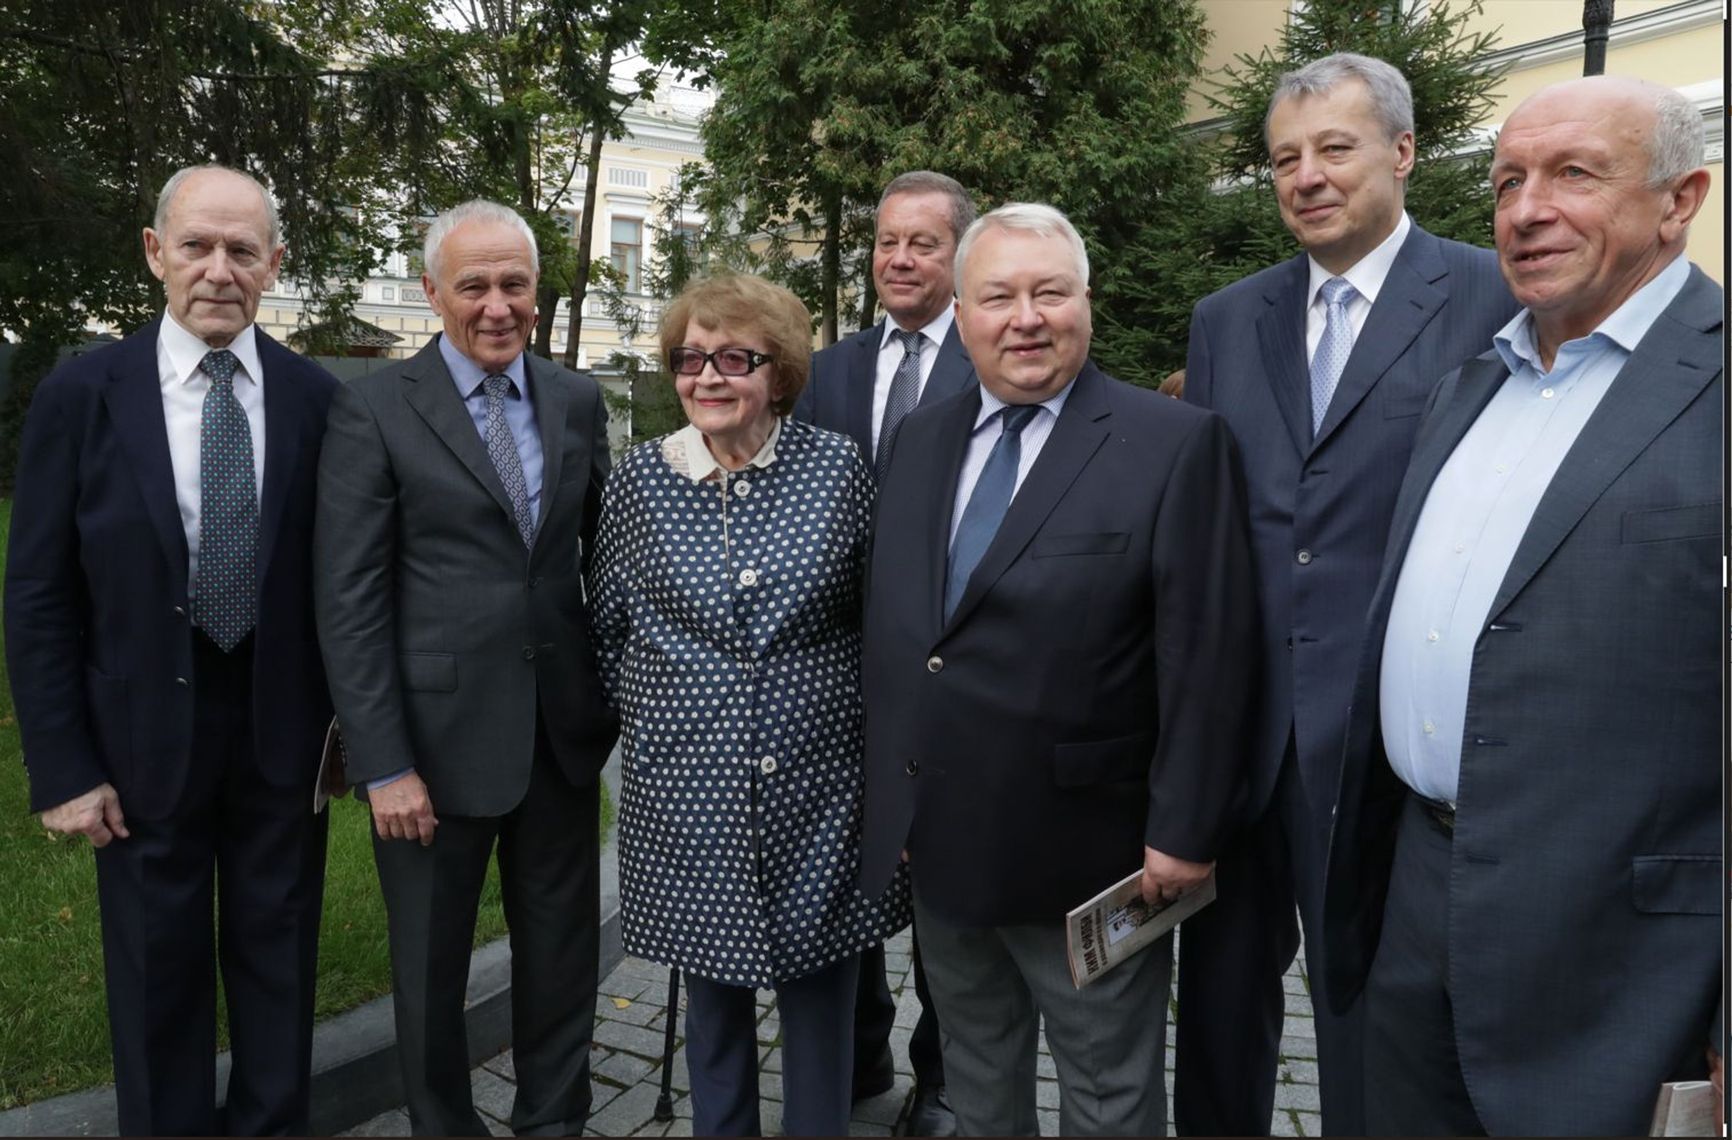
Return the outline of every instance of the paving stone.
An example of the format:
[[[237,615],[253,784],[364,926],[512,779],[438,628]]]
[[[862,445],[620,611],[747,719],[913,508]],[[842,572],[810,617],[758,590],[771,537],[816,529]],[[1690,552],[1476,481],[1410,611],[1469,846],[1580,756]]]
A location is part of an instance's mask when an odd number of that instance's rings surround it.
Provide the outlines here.
[[[762,1133],[765,1137],[779,1136],[782,1131],[782,1104],[778,1101],[761,1102],[760,1113],[760,1122]]]
[[[508,1049],[483,1063],[484,1067],[506,1080],[515,1082],[514,1054],[512,1050]]]
[[[1060,1114],[1055,1110],[1037,1110],[1037,1118],[1040,1134],[1044,1136],[1060,1136]]]
[[[1299,994],[1309,996],[1309,991],[1304,978],[1293,973],[1288,973],[1282,978],[1284,991],[1289,994]]]
[[[604,1019],[645,1026],[658,1019],[665,1010],[665,998],[645,1000],[641,995],[636,1001],[622,997],[617,999],[603,994],[598,1001],[598,1016]]]
[[[631,1135],[638,1136],[651,1136],[658,1137],[665,1136],[671,1124],[652,1120]]]
[[[775,1073],[782,1073],[782,1049],[778,1046],[770,1049],[760,1062],[760,1072]]]
[[[780,1101],[784,1099],[783,1074],[759,1072],[759,1094],[761,1100],[771,1100]]]
[[[1277,1109],[1272,1115],[1271,1135],[1279,1137],[1293,1137],[1302,1135],[1291,1113]]]
[[[692,1122],[689,1116],[684,1118],[677,1118],[669,1123],[664,1135],[668,1137],[693,1137]]]
[[[615,1052],[598,1064],[592,1064],[592,1072],[597,1076],[624,1086],[631,1086],[643,1080],[660,1067],[654,1062],[629,1053]]]
[[[664,1035],[643,1027],[602,1019],[596,1025],[593,1038],[594,1042],[609,1049],[623,1051],[647,1058],[660,1060],[664,1046]]]
[[[756,1029],[756,1038],[759,1043],[765,1045],[774,1045],[780,1042],[780,1030],[779,1019],[773,1012],[758,1022]]]
[[[605,1136],[629,1136],[652,1120],[659,1089],[652,1084],[639,1084],[623,1092],[601,1111],[591,1115],[589,1125]]]
[[[501,1137],[513,1136],[514,1132],[509,1125],[503,1121],[495,1119],[482,1113],[482,1120],[487,1126],[492,1136]]]
[[[622,974],[617,971],[598,983],[598,993],[604,996],[615,996],[635,1000],[641,997],[649,987],[649,983],[640,977]],[[665,989],[660,1001],[665,1002]]]
[[[471,1090],[474,1106],[480,1112],[497,1120],[509,1121],[516,1094],[516,1086],[485,1068],[477,1068],[471,1074]]]
[[[1036,1103],[1039,1108],[1057,1109],[1060,1103],[1059,1086],[1056,1080],[1037,1080],[1036,1087]]]
[[[896,1026],[912,1029],[917,1023],[921,1010],[917,994],[912,987],[906,987],[898,998],[894,1022]]]
[[[1324,1135],[1320,1113],[1300,1112],[1297,1116],[1301,1136],[1318,1137]]]
[[[1275,1103],[1277,1107],[1312,1112],[1320,1112],[1319,1088],[1315,1085],[1297,1084],[1277,1084],[1275,1090]]]
[[[1315,1085],[1319,1083],[1319,1072],[1317,1062],[1293,1059],[1284,1062],[1283,1068],[1292,1083]]]
[[[1308,1036],[1295,1036],[1290,1034],[1283,1037],[1278,1048],[1278,1055],[1284,1059],[1298,1059],[1315,1061],[1317,1052],[1315,1038]],[[1291,1020],[1287,1028],[1291,1030]]]
[[[339,1135],[347,1137],[407,1137],[412,1133],[407,1112],[399,1108],[382,1113]]]
[[[1036,1065],[1036,1073],[1038,1078],[1057,1079],[1057,1067],[1050,1054],[1037,1054]]]
[[[912,955],[908,953],[892,952],[887,950],[885,956],[885,968],[887,973],[906,974],[912,967]]]
[[[913,1072],[909,1051],[913,1029],[904,1027],[893,1027],[888,1039],[893,1059],[894,1073],[912,1076]]]
[[[885,940],[884,946],[887,954],[891,952],[912,954],[912,927],[906,927],[901,931]]]
[[[671,1066],[671,1087],[678,1092],[689,1092],[690,1087],[689,1072],[686,1060],[686,1053],[683,1043],[676,1049]]]
[[[592,1080],[591,1084],[592,1094],[590,1112],[592,1116],[625,1091],[623,1087],[600,1080]]]

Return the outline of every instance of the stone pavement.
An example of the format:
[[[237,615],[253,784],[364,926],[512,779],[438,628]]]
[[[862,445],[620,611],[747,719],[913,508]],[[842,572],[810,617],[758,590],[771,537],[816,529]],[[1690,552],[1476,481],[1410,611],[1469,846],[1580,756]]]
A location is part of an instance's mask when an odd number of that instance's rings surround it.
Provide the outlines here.
[[[669,1123],[655,1122],[667,1012],[666,968],[628,957],[601,983],[592,1062],[594,1101],[587,1136],[690,1136],[692,1124],[682,1034],[677,1034],[672,1073],[674,1119]],[[1286,976],[1287,1008],[1272,1128],[1275,1136],[1320,1136],[1315,1033],[1300,960]],[[909,936],[906,930],[888,943],[886,956],[891,990],[899,997],[892,1047],[898,1068],[895,1085],[888,1093],[855,1104],[850,1132],[858,1137],[898,1135],[912,1092],[912,1076],[907,1066],[907,1045],[918,1011],[909,969]],[[758,1035],[761,1057],[762,1125],[770,1136],[780,1131],[782,1088],[779,1026],[772,993],[760,992]],[[508,1051],[478,1067],[471,1075],[476,1106],[497,1136],[511,1134],[507,1124],[514,1091],[512,1054]],[[1042,1136],[1058,1135],[1058,1092],[1055,1069],[1042,1041],[1037,1095]],[[407,1114],[395,1108],[341,1135],[350,1136],[408,1136]],[[1167,1079],[1171,1122],[1172,1027],[1169,1007]]]

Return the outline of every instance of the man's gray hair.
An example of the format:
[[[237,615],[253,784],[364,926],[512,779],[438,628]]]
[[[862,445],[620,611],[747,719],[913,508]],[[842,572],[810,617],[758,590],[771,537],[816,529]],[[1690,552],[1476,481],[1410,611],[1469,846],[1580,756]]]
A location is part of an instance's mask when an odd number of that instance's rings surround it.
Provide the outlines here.
[[[278,212],[273,197],[263,184],[247,172],[212,163],[184,167],[174,172],[164,184],[157,198],[152,228],[160,235],[166,230],[170,206],[185,182],[196,174],[207,172],[221,172],[234,175],[246,181],[258,191],[266,212],[268,245],[273,251],[281,242],[281,230]]]
[[[1673,89],[1655,84],[1655,125],[1649,140],[1649,183],[1651,188],[1661,188],[1705,164],[1705,127],[1701,113],[1691,101]]]
[[[423,247],[423,260],[428,276],[437,282],[439,277],[441,247],[447,236],[460,225],[469,222],[496,224],[512,228],[522,235],[528,243],[532,268],[539,272],[538,246],[533,230],[519,213],[509,207],[485,199],[472,199],[452,208],[437,216],[426,231]]]
[[[1400,71],[1385,61],[1357,53],[1339,52],[1315,60],[1280,76],[1270,99],[1264,129],[1266,146],[1273,111],[1284,100],[1297,97],[1324,95],[1344,82],[1356,80],[1364,83],[1370,96],[1373,113],[1383,127],[1388,141],[1393,141],[1403,133],[1414,131],[1411,86]]]
[[[958,245],[955,261],[955,276],[959,284],[964,278],[966,261],[976,240],[989,228],[1033,233],[1042,237],[1062,237],[1070,247],[1081,284],[1086,288],[1089,282],[1089,264],[1085,246],[1077,230],[1063,213],[1050,205],[1035,203],[1009,203],[981,216],[968,227]]]
[[[936,194],[948,197],[950,204],[950,220],[953,240],[958,240],[976,219],[977,211],[972,198],[958,181],[941,173],[925,170],[903,173],[893,179],[884,189],[875,211],[875,219],[890,198],[900,194]]]

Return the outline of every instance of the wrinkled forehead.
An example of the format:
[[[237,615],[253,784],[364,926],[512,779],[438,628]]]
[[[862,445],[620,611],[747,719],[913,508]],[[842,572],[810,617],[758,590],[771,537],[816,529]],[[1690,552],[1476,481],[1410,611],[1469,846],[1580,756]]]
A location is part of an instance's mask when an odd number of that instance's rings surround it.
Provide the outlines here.
[[[270,224],[268,210],[258,188],[246,179],[221,171],[197,173],[179,187],[168,204],[165,230],[208,233],[229,238],[247,237],[263,245],[268,239]]]

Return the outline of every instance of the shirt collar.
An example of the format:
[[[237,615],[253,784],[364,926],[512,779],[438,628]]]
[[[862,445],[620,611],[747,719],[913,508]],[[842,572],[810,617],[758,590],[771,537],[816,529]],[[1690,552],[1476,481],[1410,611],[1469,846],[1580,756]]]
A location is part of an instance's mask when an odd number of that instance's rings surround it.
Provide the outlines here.
[[[982,405],[974,425],[973,431],[977,432],[997,413],[1010,405],[989,392],[983,384],[979,390]],[[1071,382],[1053,396],[1037,405],[1048,409],[1055,418],[1060,414],[1070,392],[1074,388],[1075,377]]]
[[[721,478],[726,478],[727,472],[711,453],[702,432],[689,422],[685,427],[664,438],[661,448],[664,459],[675,470],[695,483],[709,479],[721,472]],[[774,460],[783,420],[776,417],[763,445],[746,466],[762,469],[768,467]]]
[[[1689,263],[1681,254],[1633,294],[1588,335],[1560,345],[1553,361],[1554,367],[1567,348],[1585,345],[1596,337],[1620,348],[1627,354],[1633,352],[1658,318],[1681,291],[1689,276]],[[1537,373],[1544,375],[1530,310],[1524,308],[1494,335],[1494,347],[1512,376],[1526,363]]]
[[[934,345],[942,345],[954,321],[954,306],[947,305],[942,308],[937,316],[917,331],[922,332]],[[880,350],[892,342],[893,335],[901,328],[893,319],[887,317],[883,323],[879,346]]]
[[[466,400],[472,396],[490,373],[461,353],[442,332],[438,338],[439,351],[456,386],[460,397]],[[502,372],[513,382],[518,393],[525,398],[529,398],[529,387],[524,356],[521,352]]]
[[[212,347],[179,324],[166,310],[159,328],[159,342],[166,353],[178,383],[189,383],[197,372],[206,354],[213,351]],[[227,347],[236,357],[240,365],[239,374],[256,385],[262,385],[262,371],[254,325],[248,324]]]
[[[1356,292],[1370,304],[1374,303],[1412,227],[1411,221],[1404,209],[1392,233],[1376,247],[1343,273],[1333,274],[1308,255],[1309,271],[1309,286],[1307,296],[1307,307],[1315,303],[1322,285],[1337,275],[1346,279]]]

